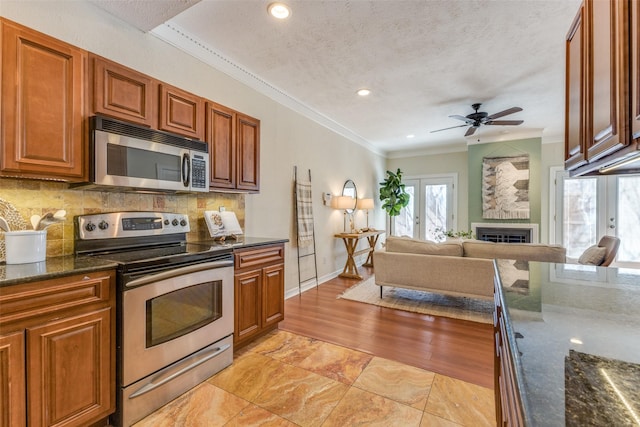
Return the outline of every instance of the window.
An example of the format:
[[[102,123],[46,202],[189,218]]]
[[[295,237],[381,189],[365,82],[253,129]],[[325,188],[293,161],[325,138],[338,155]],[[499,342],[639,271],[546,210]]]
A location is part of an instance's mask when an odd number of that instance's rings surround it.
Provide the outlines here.
[[[578,258],[586,248],[597,243],[603,235],[617,236],[622,240],[614,266],[640,268],[640,175],[603,176],[571,178],[563,171],[556,173],[556,241],[567,247],[567,257]]]

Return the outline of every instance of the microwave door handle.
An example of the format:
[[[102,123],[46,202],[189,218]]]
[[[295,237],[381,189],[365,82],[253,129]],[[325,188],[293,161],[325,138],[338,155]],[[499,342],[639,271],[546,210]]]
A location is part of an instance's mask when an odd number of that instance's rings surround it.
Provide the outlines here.
[[[191,170],[191,166],[190,157],[188,153],[184,153],[183,155],[182,164],[182,179],[184,187],[189,187],[190,183]]]

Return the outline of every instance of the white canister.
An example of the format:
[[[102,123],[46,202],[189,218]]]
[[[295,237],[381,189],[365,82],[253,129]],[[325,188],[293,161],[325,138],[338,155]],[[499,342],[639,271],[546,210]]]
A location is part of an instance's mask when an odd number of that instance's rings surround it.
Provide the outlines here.
[[[33,263],[45,261],[46,255],[46,242],[47,230],[38,231],[30,230],[23,230],[19,231],[5,232],[6,264],[18,264]]]

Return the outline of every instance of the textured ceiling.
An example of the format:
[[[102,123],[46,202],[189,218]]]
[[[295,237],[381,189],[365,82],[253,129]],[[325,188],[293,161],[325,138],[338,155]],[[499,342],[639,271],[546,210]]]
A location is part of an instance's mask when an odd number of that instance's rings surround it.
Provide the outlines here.
[[[245,82],[285,99],[285,103],[352,138],[381,152],[444,150],[463,147],[469,143],[542,136],[544,142],[563,141],[564,105],[564,39],[581,0],[427,0],[345,1],[287,0],[293,15],[286,21],[275,20],[266,13],[269,1],[254,0],[136,1],[90,0],[143,31],[166,20],[153,33],[188,51],[198,48],[219,62],[230,63],[229,75],[239,70]],[[491,114],[515,106],[524,110],[502,119],[525,120],[521,126],[482,126],[472,138],[464,139],[465,127],[434,133],[429,131],[463,124],[447,116],[472,114],[471,103],[483,103],[481,110]],[[363,86],[373,91],[369,97],[359,98],[354,92]],[[172,40],[171,34],[180,34],[180,40]],[[149,14],[139,13],[147,7]]]

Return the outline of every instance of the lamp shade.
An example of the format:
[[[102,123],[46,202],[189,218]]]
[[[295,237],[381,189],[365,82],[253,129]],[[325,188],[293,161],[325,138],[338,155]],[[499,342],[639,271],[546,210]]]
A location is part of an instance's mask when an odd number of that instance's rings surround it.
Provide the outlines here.
[[[364,198],[362,199],[358,199],[357,204],[357,209],[365,210],[369,210],[374,208],[374,200],[371,198]]]
[[[333,207],[336,209],[353,209],[354,207],[355,202],[353,197],[347,196],[339,196],[332,199],[333,203]]]

